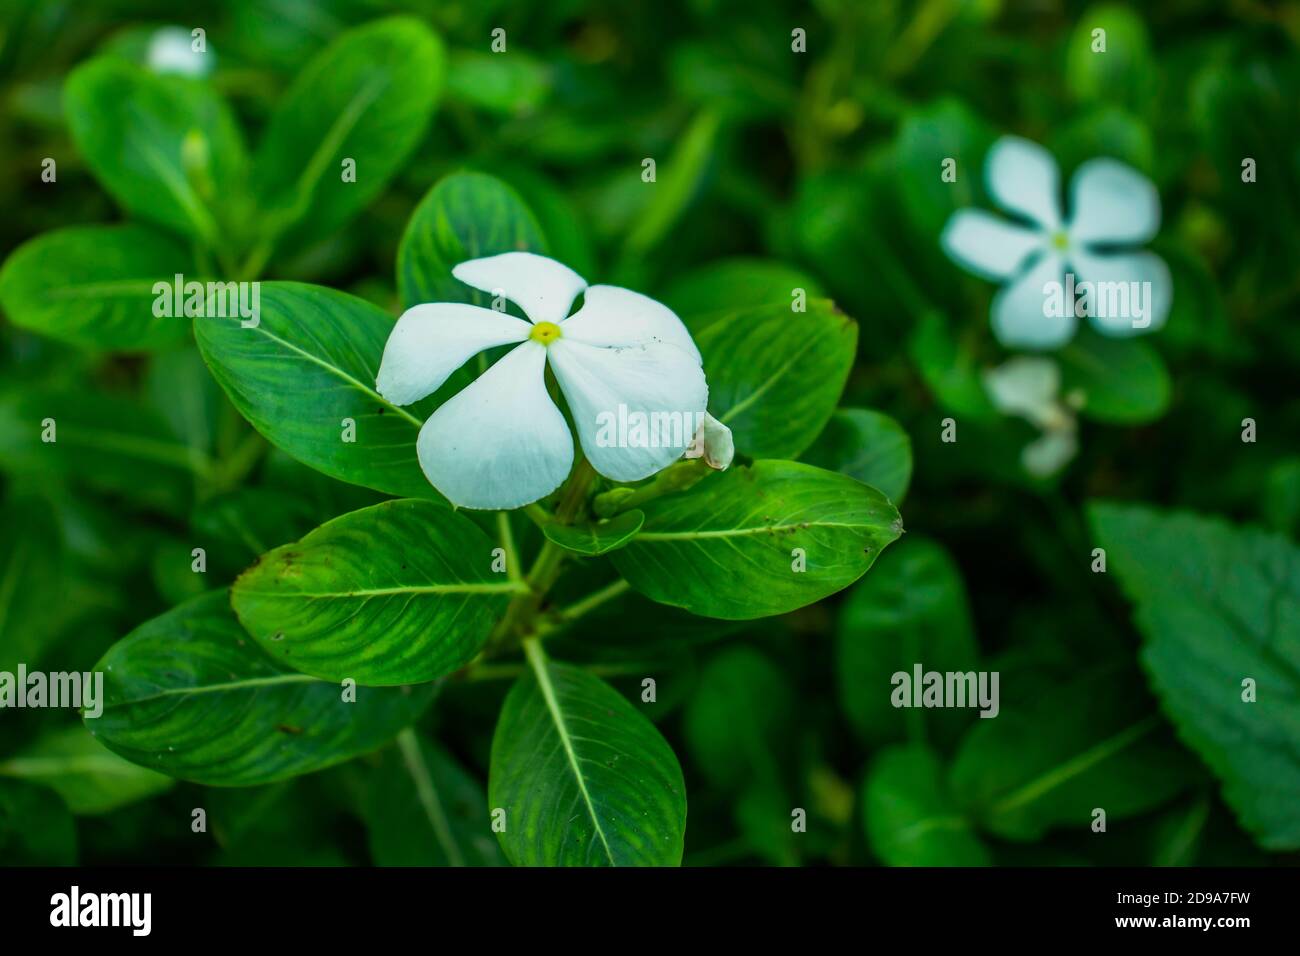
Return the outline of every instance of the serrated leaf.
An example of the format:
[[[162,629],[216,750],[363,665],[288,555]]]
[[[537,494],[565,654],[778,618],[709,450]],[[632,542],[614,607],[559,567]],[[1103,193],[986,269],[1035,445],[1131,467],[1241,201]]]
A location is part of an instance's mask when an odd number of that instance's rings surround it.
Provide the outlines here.
[[[342,686],[295,672],[266,655],[241,627],[230,608],[228,591],[222,590],[207,593],[145,623],[110,648],[93,670],[105,672],[103,715],[89,724],[97,740],[129,761],[173,777],[218,786],[250,786],[281,780],[327,767],[377,747],[420,716],[437,687],[358,688],[354,703],[345,699]]]
[[[1300,848],[1300,756],[1295,745],[1300,724],[1300,680],[1295,662],[1300,658],[1300,550],[1285,537],[1207,517],[1097,501],[1088,512],[1099,545],[1105,548],[1108,568],[1137,607],[1136,622],[1144,637],[1141,660],[1162,705],[1184,739],[1222,780],[1224,798],[1261,846],[1275,850]],[[1245,680],[1254,681],[1256,700],[1245,701]]]
[[[469,519],[433,502],[408,499],[383,503],[333,519],[295,543],[272,550],[235,581],[231,602],[242,624],[272,658],[301,672],[332,680],[354,679],[358,684],[385,686],[425,682],[448,673],[468,662],[478,651],[513,596],[528,592],[524,584],[491,572],[494,543]]]
[[[643,506],[647,520],[635,539],[610,558],[633,587],[654,600],[709,617],[740,620],[780,614],[814,602],[850,584],[868,570],[883,548],[903,533],[899,513],[881,493],[849,477],[796,462],[759,460],[750,467],[736,467],[705,479],[687,492],[657,498]],[[802,560],[807,570],[795,570]]]

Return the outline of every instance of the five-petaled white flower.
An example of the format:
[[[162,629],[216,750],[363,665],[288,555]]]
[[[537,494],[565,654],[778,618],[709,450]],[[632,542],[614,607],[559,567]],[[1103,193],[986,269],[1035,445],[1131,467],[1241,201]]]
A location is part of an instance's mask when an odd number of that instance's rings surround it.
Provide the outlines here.
[[[991,197],[1004,209],[1030,221],[1027,225],[1013,224],[976,209],[957,210],[945,225],[940,243],[951,258],[978,275],[1007,283],[992,302],[991,315],[995,335],[1005,346],[1047,350],[1066,344],[1074,334],[1079,314],[1088,314],[1099,331],[1115,336],[1153,330],[1164,324],[1172,299],[1172,282],[1165,261],[1150,251],[1121,250],[1150,241],[1160,224],[1160,201],[1154,185],[1129,166],[1109,158],[1090,159],[1079,167],[1071,182],[1071,218],[1064,222],[1059,201],[1059,168],[1049,152],[1035,143],[1009,135],[994,143],[985,161],[986,186]],[[1126,309],[1107,315],[1096,309],[1076,310],[1076,302],[1054,310],[1047,301],[1051,289],[1064,287],[1066,273],[1074,275],[1077,284],[1121,283],[1144,297],[1145,316],[1139,321]]]
[[[534,502],[555,490],[567,478],[574,460],[573,441],[564,417],[547,392],[544,371],[548,361],[567,403],[585,455],[596,472],[618,482],[647,478],[682,456],[705,412],[708,391],[699,353],[682,321],[667,307],[639,293],[613,286],[591,286],[564,264],[532,253],[511,252],[461,263],[452,270],[457,279],[477,289],[509,298],[526,314],[529,323],[496,310],[458,303],[430,303],[409,308],[398,320],[385,347],[375,387],[394,405],[408,405],[434,392],[457,369],[483,350],[512,343],[517,345],[472,383],[440,406],[423,425],[416,444],[419,462],[430,482],[454,505],[477,509],[512,509]],[[614,443],[598,440],[602,420],[618,412],[644,416],[675,415],[691,424],[673,435],[668,428],[657,442]],[[571,305],[583,293],[583,306],[570,316]]]

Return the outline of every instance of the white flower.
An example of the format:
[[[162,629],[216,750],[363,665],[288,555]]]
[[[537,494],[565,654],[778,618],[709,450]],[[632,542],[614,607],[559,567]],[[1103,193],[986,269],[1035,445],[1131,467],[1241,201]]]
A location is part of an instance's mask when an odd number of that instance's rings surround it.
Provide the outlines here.
[[[1057,362],[1043,357],[1018,356],[998,367],[984,371],[983,382],[991,401],[1000,412],[1024,418],[1040,430],[1040,436],[1022,449],[1021,462],[1026,471],[1038,477],[1046,477],[1058,471],[1073,458],[1077,451],[1077,423],[1073,410],[1060,400],[1061,375]]]
[[[681,320],[664,305],[630,290],[603,285],[591,286],[564,264],[532,253],[513,252],[460,263],[452,275],[474,288],[509,298],[528,316],[530,323],[491,309],[456,303],[422,304],[407,310],[398,320],[386,344],[375,387],[392,404],[407,405],[432,393],[457,369],[485,348],[519,343],[474,382],[440,406],[423,425],[416,444],[420,465],[431,483],[454,505],[479,509],[512,509],[534,502],[555,490],[566,479],[574,460],[573,442],[565,418],[548,394],[544,372],[548,361],[567,403],[585,455],[595,471],[617,482],[646,478],[680,458],[692,439],[692,428],[656,429],[660,440],[610,443],[596,437],[612,415],[653,417],[664,415],[693,424],[704,413],[708,392],[699,352]],[[570,317],[570,307],[579,294],[584,294],[583,306]]]
[[[206,76],[212,69],[213,61],[206,52],[201,53],[194,50],[190,32],[180,27],[171,26],[158,29],[152,34],[146,56],[148,68],[159,74],[175,74],[192,77]]]
[[[1051,154],[1037,144],[1015,137],[1003,137],[993,145],[986,160],[986,183],[989,194],[1004,209],[1030,221],[1027,225],[1014,224],[974,208],[956,211],[945,226],[940,242],[950,258],[983,277],[1007,282],[992,302],[991,315],[995,335],[1006,346],[1049,350],[1067,343],[1076,330],[1078,314],[1071,304],[1062,309],[1051,309],[1049,286],[1064,287],[1066,272],[1075,276],[1070,288],[1083,283],[1124,283],[1145,296],[1146,316],[1138,320],[1130,309],[1103,316],[1095,306],[1088,311],[1095,326],[1105,334],[1116,336],[1157,329],[1165,322],[1172,299],[1172,280],[1163,259],[1148,251],[1121,251],[1151,240],[1160,224],[1160,201],[1154,185],[1129,166],[1109,158],[1090,159],[1079,167],[1071,183],[1071,219],[1064,221],[1059,204],[1059,170]]]

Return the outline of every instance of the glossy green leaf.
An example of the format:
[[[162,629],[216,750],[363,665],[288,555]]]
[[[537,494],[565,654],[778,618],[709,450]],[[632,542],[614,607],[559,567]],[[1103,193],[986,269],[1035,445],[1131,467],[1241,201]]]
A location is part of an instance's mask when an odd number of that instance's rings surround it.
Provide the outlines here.
[[[193,260],[184,244],[143,225],[70,227],[45,233],[19,247],[6,261],[0,275],[0,303],[13,324],[71,344],[88,348],[131,350],[163,348],[189,340],[191,323],[182,316],[155,316],[154,283],[161,281],[171,286],[177,273],[193,277]]]
[[[384,751],[379,766],[367,771],[363,809],[371,855],[378,866],[498,866],[506,863],[492,829],[484,786],[442,748],[410,729],[400,732],[395,746]]]
[[[402,303],[407,307],[428,302],[461,302],[491,307],[492,295],[475,290],[454,278],[452,268],[463,261],[513,251],[546,252],[546,244],[535,218],[515,191],[500,180],[482,173],[462,172],[443,178],[424,196],[408,223],[398,251],[397,276]]]
[[[713,262],[692,271],[675,280],[664,293],[662,301],[675,311],[693,334],[697,335],[718,320],[727,318],[731,313],[766,306],[793,305],[798,290],[802,290],[808,300],[825,297],[821,287],[814,277],[799,269],[776,261],[746,258],[735,258]]]
[[[710,324],[696,336],[709,386],[709,412],[732,430],[736,451],[752,457],[795,457],[808,447],[823,429],[839,401],[856,352],[857,325],[827,300],[810,300],[806,312],[792,312],[790,303],[740,310]]]
[[[887,551],[870,574],[851,589],[841,607],[836,633],[836,677],[841,705],[855,731],[866,742],[875,746],[906,738],[921,740],[937,735],[947,741],[969,720],[972,712],[956,708],[933,710],[892,706],[893,675],[901,671],[910,675],[918,662],[926,671],[965,672],[975,670],[978,652],[960,570],[939,543],[911,536]]]
[[[595,556],[621,548],[634,538],[644,523],[646,517],[642,511],[634,509],[617,515],[611,519],[591,522],[579,525],[564,525],[554,522],[546,524],[542,530],[549,540],[572,552],[587,556]]]
[[[143,624],[113,646],[93,669],[105,673],[104,714],[89,725],[97,740],[132,762],[177,778],[219,786],[250,786],[285,779],[333,765],[381,745],[419,716],[437,687],[359,688],[350,702],[341,684],[319,680],[286,668],[264,653],[240,626],[230,608],[228,591],[218,590],[199,597]]]
[[[633,587],[654,600],[706,616],[740,620],[784,613],[814,602],[847,586],[868,570],[883,548],[902,534],[902,522],[897,511],[881,493],[849,477],[796,462],[759,460],[750,467],[736,467],[707,478],[685,493],[664,496],[645,504],[646,522],[634,540],[611,557],[616,566]]]
[[[1085,331],[1058,353],[1062,380],[1061,391],[1068,401],[1077,403],[1082,415],[1100,421],[1123,424],[1141,424],[1159,418],[1168,406],[1171,387],[1168,373],[1159,355],[1148,344],[1132,339],[1111,339]]]
[[[828,470],[838,471],[878,489],[896,504],[901,504],[910,483],[913,464],[911,439],[899,423],[888,415],[866,409],[842,408],[836,410],[818,438],[802,457],[809,463]]]
[[[64,90],[64,108],[74,141],[101,183],[128,212],[216,246],[223,238],[230,216],[240,216],[247,161],[241,134],[227,105],[211,87],[200,81],[174,76],[163,77],[120,59],[108,57],[89,61],[70,74]]]
[[[77,834],[75,820],[62,801],[52,798],[46,788],[16,780],[0,779],[0,862],[7,866],[69,866],[77,863]]]
[[[429,501],[407,499],[385,502],[332,520],[297,542],[272,550],[239,578],[232,589],[232,604],[242,624],[272,658],[301,672],[332,680],[354,679],[360,685],[397,685],[430,681],[467,663],[478,651],[513,596],[526,592],[523,584],[491,571],[496,543],[464,516]]]
[[[1180,738],[1195,750],[1223,783],[1223,797],[1262,847],[1275,850],[1300,848],[1300,760],[1295,744],[1300,718],[1300,681],[1295,664],[1300,638],[1300,548],[1283,536],[1187,513],[1167,513],[1146,507],[1097,502],[1088,511],[1098,544],[1105,549],[1109,571],[1137,607],[1135,619],[1144,637],[1141,660],[1164,709],[1176,725]]]
[[[293,248],[318,239],[343,225],[380,193],[422,138],[442,87],[446,58],[440,39],[417,19],[390,17],[345,32],[307,64],[278,104],[256,153],[252,185],[259,202],[264,230],[283,248]],[[355,176],[346,175],[348,160],[353,161]]]
[[[206,363],[239,412],[268,440],[302,462],[335,478],[396,495],[438,498],[419,468],[415,447],[419,428],[438,400],[434,397],[404,408],[390,404],[375,391],[376,376],[386,340],[393,327],[393,317],[361,299],[316,285],[274,282],[261,285],[259,324],[246,329],[239,318],[197,318],[194,323],[196,338]],[[355,426],[355,442],[343,441],[349,419]]]
[[[960,746],[952,767],[950,785],[961,809],[983,828],[1010,840],[1035,840],[1051,828],[1062,827],[1077,833],[1089,833],[1095,807],[1104,809],[1109,825],[1167,803],[1197,778],[1198,770],[1190,756],[1174,741],[1133,674],[1106,666],[1067,684],[1042,686],[1030,700],[1004,702],[996,719],[977,719]]]
[[[992,861],[989,853],[948,793],[942,765],[937,756],[923,745],[911,744],[886,748],[875,756],[864,782],[862,812],[867,838],[873,852],[885,863],[892,866],[988,866]]]
[[[532,669],[514,685],[506,699],[493,737],[488,805],[505,811],[501,845],[512,863],[519,866],[676,866],[682,857],[686,812],[685,784],[676,757],[655,726],[628,701],[596,677],[574,667],[548,661],[535,643],[526,646]]]
[[[74,814],[102,814],[165,791],[175,783],[173,779],[132,763],[106,749],[82,726],[72,726],[43,736],[16,754],[0,761],[0,776],[25,780],[47,786],[54,790]]]

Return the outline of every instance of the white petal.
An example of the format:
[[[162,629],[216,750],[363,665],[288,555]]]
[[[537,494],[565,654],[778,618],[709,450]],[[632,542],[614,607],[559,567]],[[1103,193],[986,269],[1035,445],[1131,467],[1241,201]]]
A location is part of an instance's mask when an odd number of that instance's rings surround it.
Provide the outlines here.
[[[986,160],[986,183],[989,193],[1001,207],[1027,217],[1047,230],[1060,229],[1059,169],[1052,155],[1040,145],[1018,137],[1004,136],[992,145]]]
[[[531,503],[554,491],[566,478],[573,464],[573,443],[567,424],[546,390],[544,372],[546,347],[528,340],[507,354],[469,386],[438,408],[421,429],[416,446],[420,465],[434,487],[456,506],[478,509],[512,509]]]
[[[1102,158],[1088,161],[1078,168],[1071,185],[1071,219],[1069,233],[1072,241],[1090,243],[1139,244],[1150,240],[1158,230],[1161,216],[1159,195],[1154,185],[1145,177],[1127,165],[1112,159]]]
[[[1071,303],[1062,301],[1061,315],[1047,315],[1045,307],[1049,297],[1045,290],[1047,283],[1064,281],[1063,261],[1056,254],[1047,254],[996,295],[991,306],[993,331],[1003,345],[1013,348],[1048,349],[1062,345],[1073,336],[1077,323]]]
[[[1021,462],[1026,471],[1037,477],[1045,478],[1057,472],[1075,456],[1078,446],[1075,430],[1071,427],[1058,429],[1045,432],[1022,449]]]
[[[1099,254],[1081,250],[1071,253],[1071,269],[1077,274],[1076,282],[1092,282],[1095,286],[1089,298],[1090,320],[1099,331],[1112,336],[1128,336],[1156,330],[1165,323],[1172,303],[1173,285],[1168,267],[1158,255],[1145,251],[1115,254]]]
[[[621,348],[600,348],[565,337],[549,346],[552,368],[568,403],[585,454],[597,472],[615,481],[635,481],[657,472],[682,456],[695,434],[706,408],[708,389],[698,358],[669,343],[658,342]]]
[[[528,337],[532,327],[516,318],[490,309],[456,303],[434,303],[415,306],[403,313],[395,325],[386,343],[375,387],[385,399],[396,405],[407,405],[432,393],[456,370],[472,357],[487,348],[522,341]]]
[[[1061,381],[1060,368],[1053,359],[1034,356],[1018,356],[993,369],[986,370],[982,375],[985,388],[996,408],[1006,414],[1020,416],[1042,427],[1057,417],[1057,402]]]
[[[614,286],[598,285],[587,289],[582,308],[563,323],[563,338],[598,346],[625,346],[664,342],[674,345],[699,359],[699,353],[686,327],[672,310],[655,300],[634,291]]]
[[[532,322],[561,322],[568,314],[574,300],[586,287],[585,279],[561,263],[547,257],[525,252],[510,252],[460,263],[451,270],[455,278],[475,288],[493,295],[501,294],[518,305]]]
[[[1041,232],[1015,225],[977,209],[963,209],[955,212],[949,219],[940,238],[941,246],[952,259],[970,270],[990,279],[1004,279],[1016,273],[1030,255],[1046,246],[1047,237]]]
[[[682,457],[689,459],[702,458],[709,467],[718,470],[726,470],[734,459],[734,440],[731,430],[724,424],[706,412],[691,443]]]

